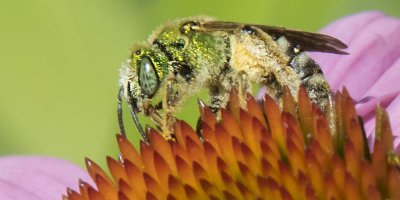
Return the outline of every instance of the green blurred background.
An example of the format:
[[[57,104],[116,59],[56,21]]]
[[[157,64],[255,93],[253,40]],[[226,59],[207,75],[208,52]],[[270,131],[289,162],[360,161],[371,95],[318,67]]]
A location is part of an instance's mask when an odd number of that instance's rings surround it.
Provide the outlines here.
[[[83,157],[90,157],[104,167],[106,155],[116,156],[118,151],[115,138],[118,128],[116,113],[119,69],[123,61],[127,59],[131,45],[146,38],[158,26],[167,20],[188,16],[201,15],[214,16],[221,20],[276,25],[311,31],[316,31],[339,17],[366,10],[380,10],[390,15],[400,16],[400,0],[394,0],[327,0],[323,1],[299,0],[282,1],[278,0],[247,1],[184,0],[169,1],[153,0],[40,0],[23,0],[7,1],[3,0],[0,5],[0,155],[29,154],[49,155],[69,160],[79,165],[84,165]],[[195,99],[191,99],[185,106],[179,116],[194,124],[198,115]],[[126,117],[129,137],[137,143],[137,134],[130,119]]]

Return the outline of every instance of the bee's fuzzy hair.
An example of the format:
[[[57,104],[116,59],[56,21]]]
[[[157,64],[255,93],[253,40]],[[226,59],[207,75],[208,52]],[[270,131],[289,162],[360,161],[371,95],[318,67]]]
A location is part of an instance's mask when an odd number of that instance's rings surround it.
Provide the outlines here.
[[[201,23],[208,22],[206,21],[211,21],[215,20],[215,18],[207,16],[199,15],[201,16],[196,16],[183,18],[172,20],[170,20],[156,28],[151,34],[148,38],[147,42],[150,44],[154,43],[153,42],[162,31],[166,30],[166,29],[179,27],[183,22],[190,21],[197,21]]]

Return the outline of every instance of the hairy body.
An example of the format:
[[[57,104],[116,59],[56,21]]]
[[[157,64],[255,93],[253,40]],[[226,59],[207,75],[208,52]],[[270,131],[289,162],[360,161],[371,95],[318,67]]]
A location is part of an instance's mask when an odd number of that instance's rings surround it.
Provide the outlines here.
[[[208,18],[201,17],[174,21],[168,23],[153,33],[147,43],[135,46],[131,57],[121,71],[120,83],[121,87],[120,96],[124,96],[130,106],[136,125],[140,126],[135,113],[142,113],[154,119],[166,138],[170,138],[173,133],[172,125],[175,119],[174,111],[186,97],[205,87],[209,89],[211,97],[211,108],[216,113],[227,104],[229,92],[233,86],[239,89],[239,93],[244,102],[245,92],[251,92],[251,88],[254,83],[265,85],[269,95],[279,101],[282,95],[283,86],[287,86],[295,98],[300,85],[304,85],[311,99],[323,109],[331,93],[329,86],[324,78],[320,67],[303,51],[318,51],[334,53],[346,53],[339,49],[347,47],[342,42],[329,36],[319,34],[290,30],[284,28],[216,21]],[[122,124],[122,115],[119,120]],[[144,137],[145,133],[139,130]]]

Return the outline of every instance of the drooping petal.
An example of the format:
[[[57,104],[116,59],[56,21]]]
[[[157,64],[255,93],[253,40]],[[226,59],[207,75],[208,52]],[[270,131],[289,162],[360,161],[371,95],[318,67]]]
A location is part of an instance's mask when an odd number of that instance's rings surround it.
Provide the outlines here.
[[[80,178],[92,184],[93,183],[87,173],[80,168],[64,160],[49,157],[39,156],[10,156],[0,158],[0,199],[4,200],[11,199],[39,200],[40,199],[61,199],[61,195],[66,193],[66,187],[73,189],[78,191],[77,182]]]
[[[390,104],[387,108],[387,112],[389,113],[391,127],[393,132],[393,134],[395,137],[394,146],[396,151],[399,152],[400,152],[400,119],[400,96],[398,95]]]

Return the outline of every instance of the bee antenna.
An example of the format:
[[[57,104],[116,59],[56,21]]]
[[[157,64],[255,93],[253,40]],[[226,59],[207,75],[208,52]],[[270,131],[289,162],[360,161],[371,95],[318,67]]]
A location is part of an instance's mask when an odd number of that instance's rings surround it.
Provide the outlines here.
[[[125,130],[123,122],[123,118],[122,105],[123,87],[121,86],[119,90],[118,97],[118,106],[117,111],[118,117],[118,121],[121,135],[126,136]]]

